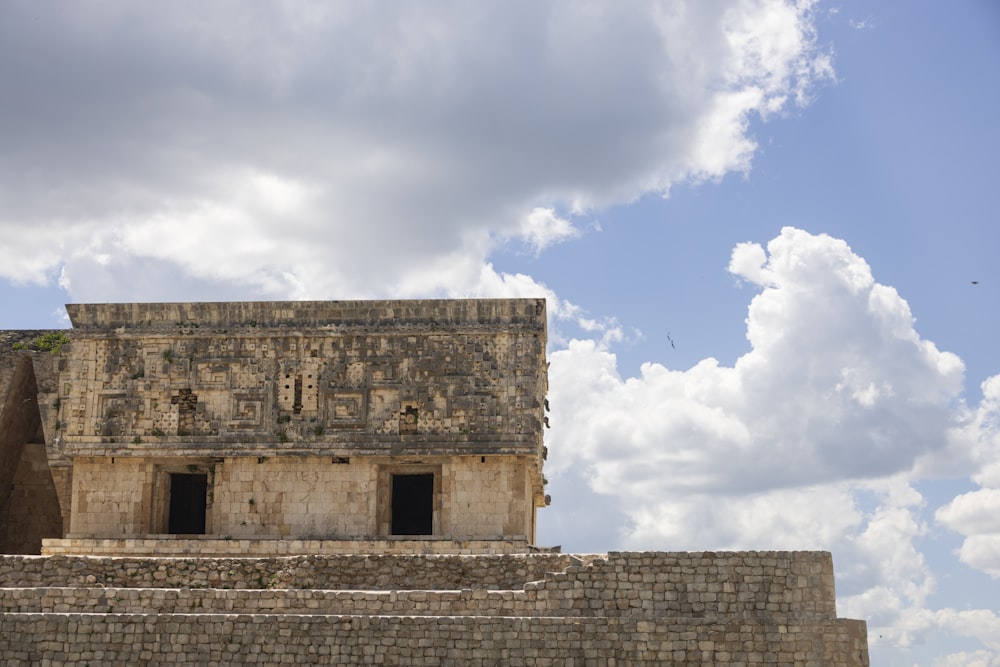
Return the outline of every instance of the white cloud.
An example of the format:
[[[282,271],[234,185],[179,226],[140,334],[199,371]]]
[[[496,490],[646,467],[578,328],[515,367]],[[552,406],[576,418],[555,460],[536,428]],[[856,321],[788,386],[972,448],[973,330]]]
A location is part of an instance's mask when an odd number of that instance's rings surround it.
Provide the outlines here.
[[[869,16],[863,19],[849,19],[848,22],[851,28],[858,30],[873,30],[876,26],[873,17]]]
[[[918,513],[923,499],[902,500],[889,489],[882,488],[882,501],[867,517],[862,530],[845,536],[844,544],[837,544],[837,553],[849,563],[838,580],[838,589],[841,594],[841,612],[868,620],[874,632],[882,635],[901,645],[910,645],[917,634],[907,627],[905,619],[923,608],[936,583],[920,549],[919,541],[928,530]],[[898,480],[888,483],[890,487],[899,485]]]
[[[1000,667],[1000,654],[984,651],[978,651],[974,652],[960,652],[948,655],[934,663],[935,667]]]
[[[958,496],[937,510],[935,519],[948,528],[966,536],[958,552],[961,561],[996,578],[1000,578],[1000,374],[987,379],[982,385],[983,398],[979,406],[972,412],[963,428],[957,430],[956,440],[971,451],[970,458],[979,463],[979,471],[971,477],[982,488]]]
[[[521,226],[521,235],[537,254],[550,245],[578,236],[580,232],[568,220],[558,217],[553,209],[539,207],[533,210],[524,219]]]
[[[984,643],[986,647],[995,652],[1000,652],[1000,616],[990,610],[966,610],[958,611],[951,609],[945,609],[937,612],[937,620],[944,627],[957,634],[975,637]],[[997,660],[1000,656],[994,652],[993,659]]]
[[[786,227],[765,249],[755,244],[741,244],[734,249],[729,271],[760,288],[747,310],[747,335],[752,349],[730,367],[708,358],[683,371],[648,362],[637,377],[622,378],[610,347],[595,340],[576,340],[551,354],[550,395],[553,408],[547,472],[567,497],[555,496],[557,504],[593,506],[590,523],[617,525],[617,543],[626,548],[703,549],[830,549],[836,556],[841,615],[867,619],[883,645],[913,646],[944,627],[926,608],[937,583],[922,551],[929,532],[924,498],[909,481],[918,464],[963,446],[966,460],[977,450],[971,433],[955,437],[973,423],[962,403],[963,364],[955,355],[942,351],[917,333],[909,307],[893,288],[877,283],[868,265],[842,241]],[[605,505],[585,499],[587,492],[606,499]]]
[[[566,443],[566,456],[592,462],[595,488],[605,492],[626,487],[655,495],[667,470],[673,489],[690,493],[742,493],[855,478],[878,477],[909,469],[921,454],[942,448],[955,421],[951,410],[962,389],[962,361],[918,337],[907,305],[892,289],[875,283],[867,265],[841,241],[789,228],[769,244],[767,264],[742,277],[768,276],[768,284],[751,302],[746,326],[752,350],[728,368],[708,358],[685,372],[645,363],[639,377],[624,380],[617,375],[615,355],[592,342],[578,341],[552,355],[551,383],[555,400],[575,419],[554,435],[554,448]],[[736,253],[742,258],[758,252],[742,245]]]
[[[1000,489],[987,488],[958,496],[937,512],[937,518],[954,530],[967,534],[976,533],[995,533],[1000,534]]]
[[[241,288],[269,297],[357,297],[414,293],[413,284],[437,294],[475,290],[494,244],[518,236],[538,252],[577,233],[571,221],[553,211],[580,211],[667,189],[674,183],[747,170],[756,145],[746,129],[751,114],[772,114],[829,74],[815,42],[811,3],[783,0],[647,3],[438,3],[416,6],[389,2],[336,6],[307,0],[258,6],[240,2],[144,4],[111,1],[92,6],[69,2],[4,6],[0,29],[0,54],[7,97],[18,101],[0,111],[0,133],[8,139],[0,153],[0,230],[9,241],[0,246],[0,276],[46,282],[61,273],[75,300],[126,300],[229,293]],[[134,268],[148,264],[155,280],[129,280]]]
[[[763,267],[767,262],[767,255],[763,248],[757,243],[746,242],[737,244],[732,252],[730,263],[728,268],[729,272],[759,286],[772,286],[771,281]]]

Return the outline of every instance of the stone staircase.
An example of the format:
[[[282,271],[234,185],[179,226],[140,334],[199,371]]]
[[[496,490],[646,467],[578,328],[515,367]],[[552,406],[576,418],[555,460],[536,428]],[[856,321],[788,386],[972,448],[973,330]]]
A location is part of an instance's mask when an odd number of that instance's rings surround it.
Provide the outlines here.
[[[260,558],[127,558],[72,556],[0,556],[0,659],[5,664],[59,665],[220,664],[557,665],[708,664],[867,665],[864,622],[836,619],[832,591],[832,564],[827,553],[685,554],[615,553],[604,556],[554,554],[311,556]]]

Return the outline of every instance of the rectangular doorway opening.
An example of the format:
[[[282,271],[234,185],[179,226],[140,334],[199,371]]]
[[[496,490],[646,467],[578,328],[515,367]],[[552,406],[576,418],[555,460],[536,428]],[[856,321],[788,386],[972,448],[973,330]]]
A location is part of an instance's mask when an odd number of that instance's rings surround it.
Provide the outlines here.
[[[194,474],[170,473],[170,494],[168,524],[168,534],[205,534],[206,528],[208,475],[204,474]]]
[[[392,474],[391,497],[391,534],[396,535],[433,535],[433,511],[434,473],[424,474]]]

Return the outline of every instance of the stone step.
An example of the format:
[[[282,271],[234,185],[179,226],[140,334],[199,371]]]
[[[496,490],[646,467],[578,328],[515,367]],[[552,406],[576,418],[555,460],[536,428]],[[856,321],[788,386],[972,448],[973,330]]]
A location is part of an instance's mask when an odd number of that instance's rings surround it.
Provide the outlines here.
[[[611,553],[602,557],[553,555],[489,556],[310,556],[271,558],[0,557],[0,657],[12,664],[256,664],[297,663],[445,665],[533,665],[688,664],[867,665],[865,622],[837,619],[830,554],[811,552],[685,553]]]
[[[391,614],[406,614],[410,604],[422,614],[449,614],[479,609],[478,595],[486,594],[485,601],[507,607],[502,615],[543,615],[552,613],[642,617],[693,616],[712,618],[797,616],[801,618],[836,617],[831,563],[827,554],[731,555],[613,553],[603,558],[556,555],[486,556],[383,555],[377,556],[309,556],[270,558],[188,558],[36,557],[0,556],[0,588],[94,589],[80,599],[107,599],[106,589],[199,590],[203,589],[361,591],[348,596],[328,595],[332,611],[372,613],[384,608]],[[180,606],[197,609],[198,601],[214,610],[241,610],[240,606],[225,607],[225,596],[186,592]],[[427,595],[427,591],[467,591],[470,598]],[[61,609],[79,610],[67,601]],[[247,596],[256,605],[262,604],[252,595]],[[45,611],[41,603],[30,610]],[[77,593],[62,594],[69,601]],[[158,593],[162,597],[183,595]]]
[[[522,590],[490,590],[484,589],[376,591],[364,590],[274,589],[51,587],[0,587],[0,613],[66,613],[201,614],[224,613],[251,614],[440,616],[489,615],[523,617],[628,617],[658,619],[696,616],[705,619],[783,619],[792,613],[777,606],[772,610],[759,610],[756,605],[723,600],[709,604],[668,591],[656,596],[648,591],[586,590],[563,583],[545,587],[545,581]],[[828,617],[808,610],[795,610],[795,618],[802,620]]]
[[[605,615],[603,605],[578,597],[549,595],[547,591],[499,590],[360,591],[356,590],[246,589],[202,589],[24,587],[0,589],[0,613],[61,613],[204,614],[233,613],[248,614],[452,616],[487,615],[528,617],[551,616]]]
[[[562,571],[574,561],[574,557],[560,554],[480,555],[344,555],[267,557],[184,557],[0,556],[0,587],[71,587],[103,586],[121,588],[272,588],[386,590],[408,589],[414,590],[470,588],[521,589],[528,582],[545,579],[548,573]]]
[[[445,555],[449,554],[482,555],[557,553],[559,548],[540,548],[529,544],[525,536],[508,536],[501,539],[453,540],[440,538],[382,539],[286,539],[278,536],[228,537],[205,535],[181,537],[171,535],[124,538],[95,538],[73,537],[43,539],[41,549],[41,555],[126,556],[137,557],[184,557],[194,553],[204,557],[266,557],[316,555],[397,554]]]
[[[698,618],[677,618],[664,622],[627,618],[511,617],[494,616],[375,616],[247,614],[11,614],[0,614],[0,653],[21,664],[96,664],[113,667],[138,664],[276,664],[293,663],[407,665],[613,665],[714,664],[867,665],[865,624],[851,620],[803,621],[790,626],[743,620],[715,623]]]

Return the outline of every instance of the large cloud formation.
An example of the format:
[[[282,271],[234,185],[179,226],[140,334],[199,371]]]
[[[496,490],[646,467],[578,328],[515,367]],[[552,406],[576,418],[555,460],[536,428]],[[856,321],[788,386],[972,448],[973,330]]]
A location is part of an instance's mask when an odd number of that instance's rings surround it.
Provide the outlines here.
[[[876,282],[867,263],[840,240],[787,227],[764,248],[754,243],[739,244],[732,252],[729,271],[759,290],[749,305],[746,323],[751,350],[728,368],[709,358],[684,371],[648,362],[637,377],[622,379],[612,350],[596,340],[575,340],[551,355],[550,394],[553,407],[549,470],[556,502],[586,511],[563,513],[546,528],[555,539],[586,550],[590,525],[616,526],[616,540],[627,548],[702,549],[831,549],[839,561],[838,586],[842,614],[868,619],[874,636],[902,647],[920,643],[933,631],[970,635],[992,648],[990,632],[1000,620],[994,612],[928,608],[937,584],[921,547],[932,528],[925,512],[927,501],[914,485],[933,460],[962,459],[968,471],[984,465],[976,479],[984,488],[959,497],[937,512],[937,521],[967,535],[960,554],[964,562],[995,575],[1000,572],[997,476],[998,432],[1000,376],[986,383],[986,399],[977,411],[966,410],[962,399],[964,367],[960,359],[919,336],[907,303],[892,288]]]
[[[0,250],[0,277],[46,282],[59,272],[75,300],[178,297],[177,281],[197,281],[210,292],[239,282],[274,297],[334,297],[481,291],[484,262],[495,243],[517,237],[536,249],[574,235],[565,215],[591,206],[625,201],[683,180],[710,178],[748,167],[755,145],[746,132],[750,114],[769,115],[805,97],[811,84],[830,73],[827,57],[816,48],[809,0],[737,0],[603,3],[545,2],[326,3],[307,0],[271,3],[217,2],[134,3],[114,0],[103,2],[5,2],[0,9],[0,134],[6,138],[0,153],[0,228],[7,240]]]
[[[921,455],[943,447],[956,423],[952,411],[963,389],[963,365],[959,358],[918,337],[907,303],[891,288],[876,283],[867,264],[842,241],[787,228],[764,249],[755,244],[742,244],[734,250],[729,271],[762,288],[750,305],[746,333],[753,348],[729,369],[708,358],[687,371],[672,370],[658,364],[644,364],[640,377],[623,381],[616,375],[614,355],[592,341],[575,342],[552,356],[553,395],[574,421],[560,426],[557,446],[563,442],[568,455],[595,462],[594,482],[598,492],[628,488],[639,497],[656,497],[666,473],[676,493],[746,494],[753,491],[850,479],[883,477],[909,469]]]

